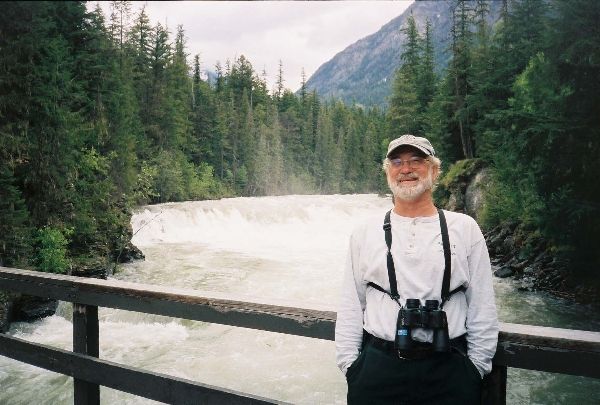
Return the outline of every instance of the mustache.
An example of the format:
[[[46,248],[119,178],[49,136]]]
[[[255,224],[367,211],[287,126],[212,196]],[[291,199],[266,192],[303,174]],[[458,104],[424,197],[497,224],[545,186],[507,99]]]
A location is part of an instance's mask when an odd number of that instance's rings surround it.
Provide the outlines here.
[[[396,181],[398,182],[406,180],[417,180],[419,179],[419,175],[416,173],[409,173],[405,175],[403,175],[401,174],[396,177]]]

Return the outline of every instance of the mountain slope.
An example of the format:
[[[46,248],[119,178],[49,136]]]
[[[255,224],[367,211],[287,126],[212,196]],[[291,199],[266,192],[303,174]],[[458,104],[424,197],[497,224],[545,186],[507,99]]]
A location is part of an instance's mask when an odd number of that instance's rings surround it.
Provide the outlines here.
[[[311,90],[315,89],[322,98],[335,97],[349,103],[355,102],[364,105],[385,105],[387,97],[390,93],[395,71],[399,65],[406,36],[400,31],[412,11],[420,33],[424,30],[426,18],[431,21],[437,71],[441,71],[448,63],[449,55],[448,48],[450,44],[449,37],[452,19],[451,1],[416,1],[403,14],[393,19],[375,33],[357,41],[336,55],[329,61],[319,67],[307,82],[307,88]],[[489,21],[495,21],[501,2],[491,1]]]

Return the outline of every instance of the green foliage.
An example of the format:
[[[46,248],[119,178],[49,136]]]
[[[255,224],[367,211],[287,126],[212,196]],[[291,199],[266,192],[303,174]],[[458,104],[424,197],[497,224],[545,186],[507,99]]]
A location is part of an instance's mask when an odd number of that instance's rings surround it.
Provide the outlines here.
[[[135,204],[144,204],[157,198],[159,195],[156,191],[153,186],[158,175],[158,171],[157,167],[150,164],[146,161],[143,161],[137,176],[136,186],[133,191],[132,200]]]
[[[406,41],[404,45],[404,51],[401,56],[402,64],[395,74],[391,97],[389,101],[388,120],[389,127],[388,132],[391,139],[407,133],[418,135],[423,135],[426,127],[426,110],[434,95],[435,85],[434,64],[434,53],[431,35],[431,27],[430,22],[426,20],[425,35],[423,39],[420,35],[415,20],[412,14],[407,19],[407,24],[402,30],[406,37]]]
[[[535,229],[540,227],[540,215],[543,211],[545,207],[544,202],[535,192],[535,180],[531,174],[520,175],[516,181],[512,182],[506,182],[504,177],[497,172],[493,172],[494,174],[488,187],[481,214],[482,225],[486,228],[490,228],[500,223],[508,221],[515,221],[532,227]]]
[[[448,188],[453,184],[459,181],[464,181],[464,179],[472,177],[482,166],[482,163],[480,159],[466,159],[455,162],[451,165],[447,171],[439,180],[439,185]]]
[[[67,239],[73,230],[66,229],[62,231],[60,229],[49,227],[45,227],[38,230],[37,242],[39,246],[36,252],[36,263],[37,267],[40,271],[52,273],[57,273],[61,274],[66,273],[70,266],[67,250],[67,246],[69,242]]]
[[[437,182],[437,186],[434,191],[434,199],[436,203],[442,206],[447,204],[452,193],[457,193],[462,192],[462,185],[466,184],[483,166],[483,162],[479,159],[464,159],[451,164],[449,168],[446,172],[442,171],[441,175]]]
[[[20,191],[15,185],[15,180],[12,171],[4,165],[0,165],[0,266],[27,266],[27,261],[31,251],[31,229],[29,225],[29,215]]]
[[[81,2],[6,2],[0,15],[0,117],[0,260],[4,264],[27,266],[29,256],[45,269],[65,269],[70,257],[99,257],[113,259],[129,237],[129,211],[133,205],[240,195],[272,195],[290,193],[387,192],[380,164],[390,139],[407,132],[430,137],[439,157],[450,166],[435,194],[443,201],[449,189],[482,163],[488,165],[492,180],[485,198],[484,225],[489,228],[508,219],[519,222],[533,233],[550,241],[555,249],[587,262],[599,263],[599,188],[593,186],[600,171],[600,98],[599,37],[595,27],[600,2],[519,0],[510,3],[492,30],[487,21],[488,2],[455,1],[451,42],[452,60],[439,79],[434,73],[431,23],[426,21],[421,33],[412,15],[403,29],[407,43],[394,82],[394,91],[387,112],[320,98],[303,87],[298,95],[284,88],[283,65],[278,66],[277,89],[270,95],[264,73],[257,74],[245,55],[218,65],[216,84],[204,79],[199,57],[189,64],[183,27],[177,27],[173,37],[162,24],[151,25],[144,9],[133,16],[131,25],[124,25],[131,8],[128,2],[115,3],[115,16],[106,22],[99,8],[88,14]],[[40,229],[36,247],[29,241],[34,229]]]

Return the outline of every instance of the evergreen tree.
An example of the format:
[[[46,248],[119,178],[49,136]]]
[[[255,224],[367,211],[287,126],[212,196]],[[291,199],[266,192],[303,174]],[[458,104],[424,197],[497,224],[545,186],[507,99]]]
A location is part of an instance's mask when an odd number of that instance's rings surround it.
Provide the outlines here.
[[[402,66],[396,71],[389,106],[389,112],[390,138],[392,139],[406,133],[417,134],[421,134],[420,121],[417,113],[419,109],[418,104],[417,86],[420,67],[420,38],[413,15],[411,14],[407,19],[407,26],[401,30],[406,35],[406,41],[404,45],[404,50],[401,56]]]
[[[16,187],[14,175],[9,167],[0,163],[0,266],[17,267],[28,267],[28,260],[30,256],[32,248],[31,240],[32,234],[32,230],[29,224],[29,215],[25,205],[25,200],[22,198],[20,190]]]
[[[191,156],[196,153],[197,147],[195,140],[191,135],[192,126],[190,121],[192,104],[192,81],[190,77],[190,68],[187,62],[187,55],[185,51],[185,34],[182,26],[180,25],[177,30],[172,58],[167,69],[168,75],[166,89],[167,97],[165,106],[169,111],[165,118],[170,121],[167,125],[167,129],[170,139],[168,145],[169,149],[183,151],[186,156]]]
[[[126,34],[128,30],[128,24],[130,19],[131,7],[131,2],[119,0],[121,1],[111,1],[111,5],[110,26],[109,30],[111,38],[113,42],[121,53],[122,54],[124,50],[126,38]]]
[[[552,28],[547,38],[540,34],[540,38],[549,39],[548,64],[551,73],[555,73],[555,80],[545,82],[554,86],[538,97],[550,94],[551,98],[544,105],[554,120],[561,116],[565,119],[566,132],[559,138],[554,140],[552,152],[548,162],[549,172],[541,184],[544,195],[556,195],[556,188],[563,189],[563,199],[552,198],[545,222],[549,233],[562,242],[577,277],[585,277],[585,281],[592,280],[598,285],[598,271],[600,263],[600,253],[596,247],[600,239],[597,231],[600,227],[600,191],[597,185],[597,176],[600,171],[600,163],[597,157],[600,153],[600,84],[597,79],[600,75],[600,34],[596,28],[600,9],[600,3],[580,0],[568,1],[556,1],[556,8],[548,26]],[[552,110],[551,101],[560,102],[559,117]]]
[[[150,55],[150,62],[151,62],[148,105],[146,107],[148,114],[145,121],[146,133],[154,146],[158,149],[170,148],[172,145],[173,138],[169,136],[169,127],[168,112],[167,84],[168,77],[167,68],[171,61],[172,51],[168,36],[168,31],[158,22],[154,29],[152,37],[152,47]]]
[[[471,48],[472,34],[470,30],[472,19],[472,10],[468,1],[464,0],[456,0],[453,10],[453,23],[451,31],[452,39],[452,58],[448,72],[453,84],[453,100],[454,120],[456,121],[457,135],[461,144],[464,158],[474,158],[474,142],[471,124],[472,117],[471,116],[469,106],[466,102],[467,98],[471,91],[469,83],[469,78],[472,73],[471,68]]]
[[[279,105],[279,101],[280,102],[284,92],[284,85],[283,68],[283,64],[281,60],[279,60],[278,70],[276,82],[276,87],[274,93],[275,100],[276,100]]]
[[[218,163],[216,159],[218,148],[214,129],[216,124],[215,119],[215,106],[214,95],[210,85],[201,79],[200,61],[198,55],[196,55],[194,61],[193,88],[193,116],[192,120],[194,137],[197,138],[195,142],[198,146],[196,152],[192,157],[192,161],[196,164],[200,164],[200,162],[205,162],[215,168]]]
[[[420,64],[418,68],[418,77],[416,89],[418,101],[418,106],[422,130],[424,128],[426,119],[423,115],[426,111],[435,94],[436,77],[434,71],[435,67],[434,52],[431,23],[429,19],[426,19],[425,30],[423,38],[422,55]]]
[[[307,94],[306,81],[306,76],[304,68],[304,66],[301,70],[301,79],[300,96],[300,100],[303,108],[303,112],[306,107]]]
[[[133,59],[132,76],[139,107],[139,117],[143,124],[149,121],[151,112],[152,78],[151,70],[152,68],[152,41],[153,31],[146,13],[144,5],[140,10],[134,21],[131,29],[128,33],[128,47]],[[144,152],[143,148],[141,152]]]
[[[421,135],[419,130],[420,124],[418,118],[417,92],[415,86],[415,81],[413,76],[411,76],[410,72],[401,68],[396,73],[393,86],[389,109],[389,116],[390,130],[389,128],[390,140],[404,134],[412,134]]]

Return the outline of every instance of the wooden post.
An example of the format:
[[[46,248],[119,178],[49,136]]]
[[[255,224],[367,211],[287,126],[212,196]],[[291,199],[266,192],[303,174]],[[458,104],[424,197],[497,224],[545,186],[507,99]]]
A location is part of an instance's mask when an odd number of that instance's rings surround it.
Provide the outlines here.
[[[84,305],[73,302],[73,351],[79,353],[99,358],[99,337],[98,306]],[[74,405],[100,405],[100,392],[99,385],[75,378],[74,381]]]
[[[481,404],[490,405],[506,405],[507,379],[507,366],[493,365],[491,373],[483,378],[482,399]]]

